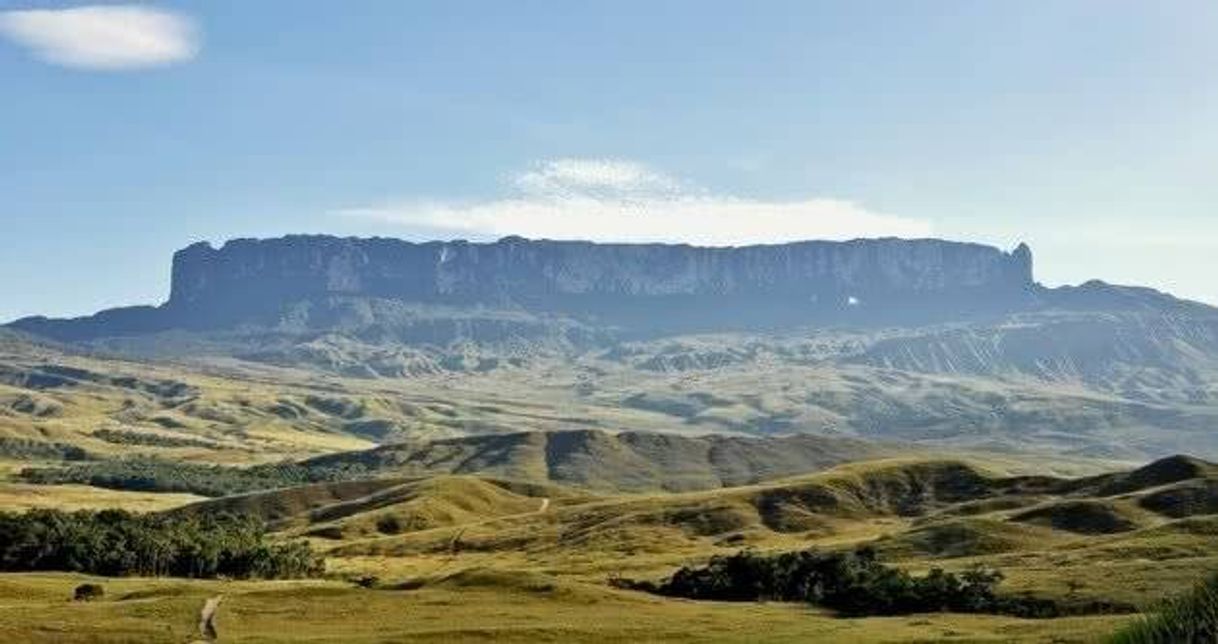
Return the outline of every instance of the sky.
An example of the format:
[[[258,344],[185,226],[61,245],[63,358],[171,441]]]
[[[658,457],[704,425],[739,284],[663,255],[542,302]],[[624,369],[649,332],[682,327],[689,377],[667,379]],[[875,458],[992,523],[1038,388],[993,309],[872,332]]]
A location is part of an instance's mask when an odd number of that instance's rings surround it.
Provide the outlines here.
[[[974,2],[629,0],[588,1],[213,0],[125,3],[0,0],[0,321],[30,315],[70,316],[167,298],[171,252],[196,241],[302,233],[480,240],[506,236],[732,244],[877,236],[940,237],[1012,247],[1025,240],[1035,252],[1037,279],[1051,286],[1093,279],[1153,287],[1218,304],[1218,4],[1211,0]]]

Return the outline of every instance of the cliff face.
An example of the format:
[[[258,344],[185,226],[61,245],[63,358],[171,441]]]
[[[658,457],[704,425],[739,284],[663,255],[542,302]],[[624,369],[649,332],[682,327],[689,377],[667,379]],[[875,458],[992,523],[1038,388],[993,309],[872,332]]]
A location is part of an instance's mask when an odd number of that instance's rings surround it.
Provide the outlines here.
[[[30,318],[13,323],[14,328],[66,341],[138,336],[173,330],[209,331],[241,328],[293,333],[334,331],[410,341],[438,317],[459,321],[457,339],[475,339],[486,318],[507,336],[544,334],[560,342],[580,342],[587,335],[626,338],[662,333],[776,329],[804,325],[879,326],[958,321],[1028,310],[1053,302],[1033,280],[1031,251],[1023,245],[1009,253],[987,246],[938,240],[883,239],[720,248],[657,244],[604,244],[507,238],[492,243],[448,242],[413,243],[385,238],[360,239],[323,236],[291,236],[274,239],[237,239],[216,248],[207,243],[194,244],[174,254],[170,299],[160,307],[128,307],[70,320]],[[505,312],[516,317],[504,320],[493,317]]]
[[[363,296],[414,302],[518,308],[576,314],[589,313],[616,318],[641,308],[673,304],[698,310],[702,303],[780,306],[796,314],[841,312],[866,308],[876,312],[901,306],[947,305],[954,313],[1015,303],[1033,288],[1031,254],[1025,245],[1008,254],[987,246],[931,240],[863,240],[848,242],[812,242],[732,248],[711,248],[658,244],[636,245],[506,239],[491,243],[445,242],[411,243],[399,240],[295,236],[265,240],[232,240],[218,250],[203,242],[179,251],[174,258],[170,311],[211,316],[220,311],[253,313],[289,302],[328,296]]]

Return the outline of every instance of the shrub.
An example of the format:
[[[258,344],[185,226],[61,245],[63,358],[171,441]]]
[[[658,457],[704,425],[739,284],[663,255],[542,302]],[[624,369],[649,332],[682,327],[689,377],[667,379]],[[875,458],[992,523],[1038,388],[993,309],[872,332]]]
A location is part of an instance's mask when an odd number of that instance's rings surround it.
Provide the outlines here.
[[[104,595],[104,589],[100,584],[86,583],[80,585],[75,588],[73,597],[74,601],[91,601],[97,599],[101,599]]]

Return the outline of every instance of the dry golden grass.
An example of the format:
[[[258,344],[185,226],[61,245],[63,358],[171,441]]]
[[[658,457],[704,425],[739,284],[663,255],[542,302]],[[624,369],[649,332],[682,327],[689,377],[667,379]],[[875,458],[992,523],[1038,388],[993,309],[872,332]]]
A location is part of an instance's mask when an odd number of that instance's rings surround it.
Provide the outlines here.
[[[511,486],[468,477],[443,477],[400,485],[387,481],[366,488],[345,484],[356,496],[308,497],[293,522],[295,534],[316,527],[357,527],[337,532],[342,539],[312,539],[329,552],[328,581],[266,582],[105,579],[106,599],[88,604],[69,602],[72,588],[86,578],[61,574],[0,574],[0,641],[65,642],[183,642],[194,636],[198,612],[207,598],[224,595],[217,622],[223,642],[505,641],[510,642],[718,642],[1093,641],[1130,620],[1126,615],[1028,620],[999,616],[940,614],[846,620],[802,605],[706,603],[663,598],[609,588],[608,577],[661,578],[679,566],[748,546],[764,550],[843,547],[877,541],[888,560],[916,571],[935,566],[958,569],[978,564],[1000,567],[1007,575],[1003,590],[1066,600],[1100,600],[1145,605],[1188,584],[1218,564],[1214,521],[1203,517],[1154,525],[1115,535],[1082,535],[1004,521],[1027,506],[975,506],[961,519],[947,502],[927,503],[935,511],[927,521],[890,513],[905,493],[934,501],[928,486],[940,476],[987,476],[956,462],[901,459],[845,466],[820,474],[720,491],[599,497],[548,486]],[[976,540],[958,557],[926,549],[918,539],[932,526],[963,524],[965,537]],[[395,535],[369,535],[368,522],[397,511],[441,524]],[[793,517],[765,499],[804,503],[805,514]],[[67,485],[47,497],[61,508],[73,501]],[[368,575],[379,578],[378,589],[363,589],[346,580]],[[84,491],[78,503],[106,503],[95,492]],[[321,508],[313,523],[301,519]]]
[[[190,494],[150,493],[112,490],[82,485],[61,485],[49,486],[12,483],[0,483],[0,511],[23,511],[36,508],[51,508],[70,511],[88,509],[120,508],[135,512],[150,512],[166,510],[201,501],[203,497]]]
[[[420,642],[788,642],[1029,641],[1087,642],[1127,621],[1124,617],[1097,617],[1039,621],[1000,617],[944,614],[843,620],[800,606],[777,604],[732,604],[671,600],[524,573],[465,572],[434,580],[415,590],[366,590],[341,582],[231,582],[130,579],[93,579],[72,575],[0,575],[0,640],[18,642],[184,642],[195,636],[199,611],[207,597],[224,596],[215,621],[222,642],[270,642],[298,641],[360,643],[401,641]],[[73,586],[90,580],[105,585],[105,599],[82,604],[70,601]]]

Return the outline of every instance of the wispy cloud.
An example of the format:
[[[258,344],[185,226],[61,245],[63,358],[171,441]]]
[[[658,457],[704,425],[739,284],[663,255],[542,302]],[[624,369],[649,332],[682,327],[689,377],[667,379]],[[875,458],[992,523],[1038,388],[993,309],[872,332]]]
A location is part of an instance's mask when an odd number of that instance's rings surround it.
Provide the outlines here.
[[[514,234],[535,238],[638,242],[665,241],[721,246],[754,243],[772,243],[811,239],[841,239],[882,236],[921,237],[931,234],[929,222],[873,212],[851,201],[814,197],[792,200],[765,200],[718,194],[685,183],[645,165],[628,161],[596,159],[562,159],[540,163],[512,178],[510,194],[502,198],[475,202],[411,199],[335,211],[337,215],[392,223],[434,234],[483,238]]]
[[[632,195],[652,197],[665,194],[676,194],[681,188],[675,180],[640,163],[611,159],[560,159],[537,163],[530,169],[515,176],[512,182],[522,193],[544,198],[590,196],[621,199]]]
[[[134,5],[100,5],[51,10],[21,10],[0,12],[0,34],[25,47],[38,59],[51,64],[74,68],[100,70],[126,70],[166,65],[190,60],[197,54],[199,47],[198,30],[191,19],[173,12]]]

